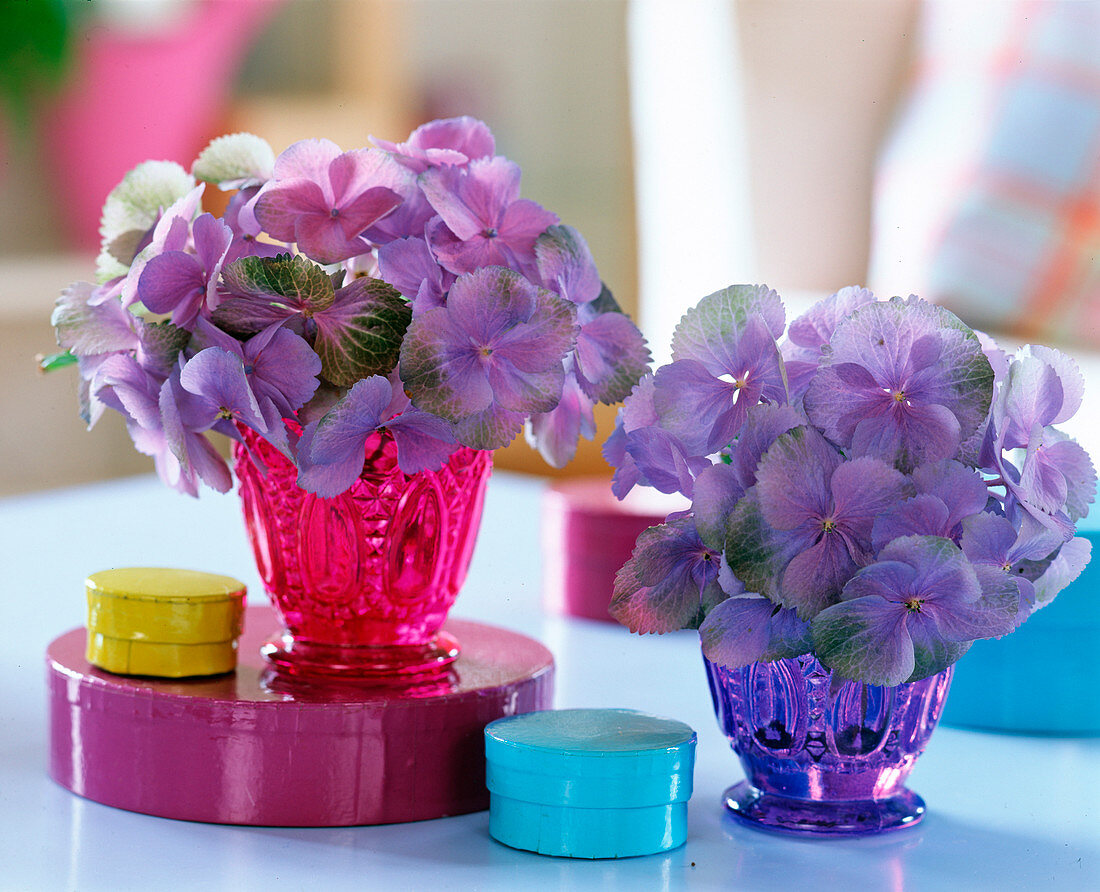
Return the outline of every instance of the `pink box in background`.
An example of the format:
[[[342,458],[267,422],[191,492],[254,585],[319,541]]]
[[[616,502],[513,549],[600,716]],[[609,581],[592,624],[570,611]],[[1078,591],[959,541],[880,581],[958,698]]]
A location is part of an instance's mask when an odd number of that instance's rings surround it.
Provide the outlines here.
[[[631,556],[637,536],[647,528],[662,523],[668,513],[689,508],[689,502],[680,495],[666,495],[650,489],[634,488],[622,502],[612,494],[610,478],[572,479],[554,484],[544,495],[542,510],[543,591],[546,605],[551,611],[578,617],[613,622],[608,610],[617,571]]]

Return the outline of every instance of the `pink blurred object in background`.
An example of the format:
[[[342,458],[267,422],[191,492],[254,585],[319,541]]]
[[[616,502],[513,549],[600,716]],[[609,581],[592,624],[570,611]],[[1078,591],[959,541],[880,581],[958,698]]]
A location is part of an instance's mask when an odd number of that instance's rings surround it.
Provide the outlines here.
[[[186,7],[181,21],[151,33],[93,23],[74,40],[74,69],[57,103],[44,114],[42,128],[44,150],[59,200],[65,202],[63,218],[74,248],[93,250],[99,247],[98,229],[103,200],[129,169],[147,159],[176,161],[188,169],[195,156],[219,129],[222,110],[234,76],[252,40],[281,0],[202,0]]]
[[[554,485],[547,491],[543,502],[542,537],[544,597],[551,610],[571,616],[613,622],[608,612],[616,573],[631,556],[637,536],[647,528],[664,522],[668,513],[689,508],[687,500],[678,495],[666,495],[650,489],[636,488],[621,502],[612,494],[610,478],[587,478],[565,481]]]

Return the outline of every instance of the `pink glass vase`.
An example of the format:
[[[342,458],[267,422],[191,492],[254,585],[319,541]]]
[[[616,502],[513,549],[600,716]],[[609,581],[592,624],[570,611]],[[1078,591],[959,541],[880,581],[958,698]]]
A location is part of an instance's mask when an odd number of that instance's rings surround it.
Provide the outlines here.
[[[297,467],[251,430],[243,430],[246,446],[235,444],[234,455],[246,526],[263,584],[282,619],[285,632],[265,645],[263,653],[280,672],[302,677],[416,680],[439,673],[458,656],[459,642],[440,629],[467,574],[481,518],[486,486],[492,469],[492,453],[461,447],[439,471],[407,475],[397,467],[395,442],[387,432],[373,434],[366,443],[364,470],[350,489],[334,498],[319,498],[296,485]]]

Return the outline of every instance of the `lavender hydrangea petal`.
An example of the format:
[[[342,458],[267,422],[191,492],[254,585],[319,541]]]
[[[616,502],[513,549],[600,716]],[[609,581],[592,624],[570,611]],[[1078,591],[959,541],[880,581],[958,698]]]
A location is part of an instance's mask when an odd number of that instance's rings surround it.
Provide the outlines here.
[[[800,619],[809,620],[830,603],[835,602],[848,581],[856,571],[857,567],[843,541],[836,535],[824,535],[817,542],[802,550],[792,558],[783,572],[779,589],[778,599],[784,607],[795,609]]]
[[[398,465],[403,472],[410,475],[425,470],[438,471],[457,447],[452,427],[448,422],[429,413],[411,407],[400,415],[385,422],[385,426],[393,434],[397,449]]]
[[[914,649],[914,668],[912,674],[904,681],[911,683],[942,672],[964,655],[971,645],[970,641],[950,641],[942,637],[933,621],[911,616],[906,624]]]
[[[626,398],[633,386],[648,370],[650,353],[644,337],[629,317],[621,313],[607,312],[582,325],[577,335],[576,348],[576,369],[578,380],[583,390],[592,400],[612,404]]]
[[[160,411],[158,403],[163,378],[152,375],[129,354],[119,353],[105,359],[96,370],[90,386],[98,399],[117,411],[133,419],[143,428],[158,430],[161,426]]]
[[[485,409],[492,403],[492,391],[487,374],[476,353],[461,350],[465,346],[454,337],[447,308],[440,308],[428,312],[411,323],[401,347],[401,376],[417,404],[422,408],[453,421]]]
[[[730,455],[730,464],[741,484],[746,490],[755,484],[758,465],[763,456],[779,436],[806,423],[803,413],[794,407],[771,404],[760,404],[750,408],[747,413],[745,423],[738,435],[737,442]]]
[[[312,422],[303,429],[297,445],[297,461],[299,468],[297,482],[300,487],[322,498],[332,498],[349,489],[363,471],[365,435],[359,442],[358,450],[347,449],[339,455],[334,453],[330,462],[324,463],[314,463],[311,458],[313,443],[319,422]]]
[[[714,377],[703,364],[686,358],[661,367],[654,376],[654,405],[660,417],[662,426],[679,439],[691,454],[702,456],[711,454],[732,442],[744,423],[749,406],[756,403],[751,394],[747,395],[733,384]]]
[[[1017,531],[1007,518],[996,515],[983,513],[967,518],[963,523],[963,535],[961,541],[961,546],[966,557],[974,564],[986,564],[994,566],[1010,566],[1013,561],[1011,556],[1017,541]]]
[[[59,346],[78,355],[92,355],[132,349],[137,346],[138,337],[134,329],[134,316],[116,300],[93,305],[89,301],[96,289],[91,283],[77,282],[65,289],[57,301],[50,322],[55,328]]]
[[[689,498],[693,496],[695,478],[711,463],[706,459],[688,454],[682,443],[673,435],[659,428],[640,428],[626,433],[626,453],[633,461],[634,468],[639,475],[642,482],[664,493],[681,493]]]
[[[372,376],[356,383],[338,403],[317,423],[308,454],[312,462],[326,464],[342,460],[352,453],[358,454],[361,466],[366,437],[385,421],[383,414],[391,399],[392,389],[389,381],[381,376]]]
[[[770,661],[797,657],[810,652],[813,647],[810,623],[799,618],[795,610],[788,608],[780,608],[771,617],[771,635],[769,643],[761,659]]]
[[[429,202],[457,238],[465,242],[488,228],[500,228],[505,210],[513,202],[518,201],[521,172],[519,166],[501,157],[472,162],[467,168],[436,168],[425,171],[420,178],[420,185]]]
[[[1051,602],[1055,596],[1078,578],[1088,564],[1091,557],[1091,541],[1082,537],[1076,537],[1063,545],[1046,570],[1034,583],[1036,609],[1045,606]]]
[[[1085,388],[1084,378],[1076,362],[1061,351],[1042,345],[1029,345],[1025,351],[1054,370],[1057,376],[1062,394],[1061,405],[1046,424],[1053,425],[1062,424],[1074,416],[1080,409]]]
[[[913,470],[912,478],[918,493],[932,495],[940,499],[948,509],[948,526],[953,527],[965,519],[986,509],[989,498],[988,487],[978,472],[957,461],[924,463]]]
[[[526,416],[521,412],[511,411],[495,405],[454,422],[454,432],[459,442],[476,449],[491,450],[506,446],[522,431]]]
[[[758,495],[758,488],[753,486],[737,504],[728,521],[725,548],[725,556],[733,572],[748,590],[761,593],[779,603],[781,574],[793,557],[814,541],[812,536],[793,536],[777,531],[766,521]]]
[[[874,301],[874,295],[870,290],[856,286],[848,286],[816,303],[804,314],[791,322],[788,331],[788,339],[797,347],[813,351],[820,357],[821,348],[829,344],[838,325],[863,306]]]
[[[443,271],[436,261],[424,239],[411,237],[392,241],[378,250],[379,267],[382,278],[397,289],[402,295],[411,300],[420,296],[423,288],[427,285],[428,293],[441,300],[444,290]]]
[[[171,314],[174,325],[190,325],[198,314],[207,294],[205,270],[197,258],[192,255],[174,251],[152,257],[146,265],[140,277],[137,294],[140,301],[154,313]]]
[[[528,317],[520,318],[497,336],[494,345],[495,352],[524,373],[534,373],[560,367],[563,357],[575,346],[576,332],[574,325],[575,312],[571,304],[544,290],[539,290],[534,297],[532,311]]]
[[[877,561],[861,569],[845,586],[841,600],[851,600],[868,597],[878,597],[901,605],[907,598],[918,578],[917,570],[909,562],[881,557]]]
[[[212,412],[223,417],[236,419],[263,434],[267,428],[254,394],[248,384],[244,366],[239,357],[218,347],[212,347],[201,351],[189,360],[180,372],[180,384],[183,389],[204,399]]]
[[[731,356],[729,346],[739,340],[750,318],[759,317],[764,321],[766,329],[775,340],[782,335],[785,323],[785,312],[778,294],[765,286],[738,285],[727,288],[703,298],[696,306],[687,312],[676,328],[672,342],[672,359],[695,359],[703,362],[714,375],[730,372]]]
[[[543,286],[576,304],[588,303],[600,296],[602,285],[594,260],[583,236],[573,227],[558,225],[546,227],[537,238],[534,247],[538,272]]]
[[[188,429],[179,407],[179,400],[187,398],[187,392],[183,390],[179,381],[170,377],[163,383],[159,396],[159,406],[167,445],[179,463],[179,481],[188,492],[195,494],[193,483],[188,483],[195,475],[209,486],[219,492],[227,492],[231,487],[232,479],[227,465],[210,442],[201,432]]]
[[[803,425],[779,436],[762,458],[758,466],[756,487],[763,516],[767,523],[776,530],[795,530],[812,518],[829,516],[831,507],[831,481],[836,470],[842,464],[842,456],[815,429]]]
[[[856,424],[850,443],[853,453],[859,455],[869,455],[896,462],[903,468],[910,468],[921,461],[934,461],[951,457],[957,453],[962,439],[961,429],[957,417],[946,407],[939,405],[911,406],[893,418],[877,413],[865,417]]]
[[[745,492],[736,472],[730,465],[718,463],[705,468],[696,478],[693,492],[692,511],[697,529],[703,542],[718,551],[724,550],[727,532],[727,521],[734,508]]]
[[[973,569],[960,548],[948,538],[925,536],[914,536],[896,539],[885,547],[879,557],[884,561],[899,561],[907,563],[917,571],[912,586],[912,591],[927,600],[942,604],[950,601],[961,602],[974,602],[981,594]]]
[[[871,541],[875,552],[879,552],[892,540],[903,536],[914,535],[927,535],[951,538],[955,525],[951,523],[950,513],[947,507],[939,497],[925,494],[920,495],[904,501],[891,508],[874,519]]]
[[[844,462],[833,472],[830,484],[833,500],[834,517],[838,528],[861,549],[870,544],[872,528],[876,518],[886,512],[912,491],[911,485],[901,473],[878,459],[863,457]],[[861,555],[853,554],[854,559],[861,559]]]
[[[707,607],[726,599],[716,582],[720,556],[701,542],[690,520],[686,518],[648,529],[640,535],[632,557],[618,573],[609,613],[633,631],[661,633],[698,625]]]
[[[777,607],[774,603],[760,595],[744,594],[724,600],[710,612],[699,628],[703,654],[710,661],[729,668],[739,668],[760,660],[768,648],[771,637],[771,617]]]
[[[552,411],[559,402],[566,377],[560,359],[556,366],[540,371],[526,371],[516,366],[503,354],[487,368],[488,378],[495,403],[505,409],[524,413]]]
[[[560,468],[569,463],[575,456],[580,436],[592,441],[596,434],[596,425],[593,410],[594,404],[581,389],[573,375],[567,375],[564,384],[561,399],[556,407],[549,412],[531,415],[525,428],[526,439],[551,466]]]
[[[992,592],[997,598],[1003,590],[1008,590],[1015,608],[1014,622],[1017,627],[1034,611],[1036,602],[1035,586],[1031,580],[1018,573],[1014,573],[988,564],[973,564],[974,570],[983,593]]]
[[[814,617],[811,625],[815,654],[840,677],[859,680],[869,684],[892,686],[902,683],[912,675],[916,664],[913,643],[906,626],[906,611],[903,607],[878,597],[870,596],[847,601],[827,607]]]
[[[980,597],[972,602],[963,602],[953,599],[940,599],[925,605],[921,611],[935,620],[937,633],[945,641],[965,642],[974,640],[1001,637],[1014,631],[1027,616],[1021,612],[1021,592],[1014,579],[1007,574],[1003,574],[997,584],[992,584],[988,576]]]
[[[1049,513],[1065,511],[1073,522],[1087,514],[1096,494],[1097,475],[1089,455],[1078,443],[1049,428],[1044,435],[1042,445],[1030,447],[1020,474],[1019,488],[1031,504]]]
[[[307,402],[316,391],[321,367],[320,360],[304,339],[277,324],[256,335],[243,345],[243,357],[254,393],[268,397],[278,407],[283,417],[290,417],[294,411]]]
[[[831,341],[829,359],[813,378],[802,400],[810,421],[841,447],[852,447],[854,454],[870,454],[909,470],[922,461],[951,458],[986,418],[992,394],[993,372],[975,335],[950,312],[915,298],[867,304],[838,326]]]

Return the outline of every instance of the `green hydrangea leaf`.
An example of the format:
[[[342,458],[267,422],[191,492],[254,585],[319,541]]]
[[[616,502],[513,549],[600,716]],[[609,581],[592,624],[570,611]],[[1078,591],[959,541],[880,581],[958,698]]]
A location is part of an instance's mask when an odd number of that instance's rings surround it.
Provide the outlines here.
[[[237,260],[223,270],[222,282],[231,293],[213,313],[214,322],[231,333],[242,335],[258,332],[272,323],[298,316],[308,319],[333,306],[336,293],[331,279],[324,269],[303,256],[284,253],[273,258],[247,257]]]
[[[348,388],[358,380],[373,375],[386,375],[397,365],[402,341],[411,319],[411,307],[396,289],[379,279],[360,277],[339,290],[332,306],[314,316],[317,332],[313,347],[322,361],[322,378],[332,384]]]

